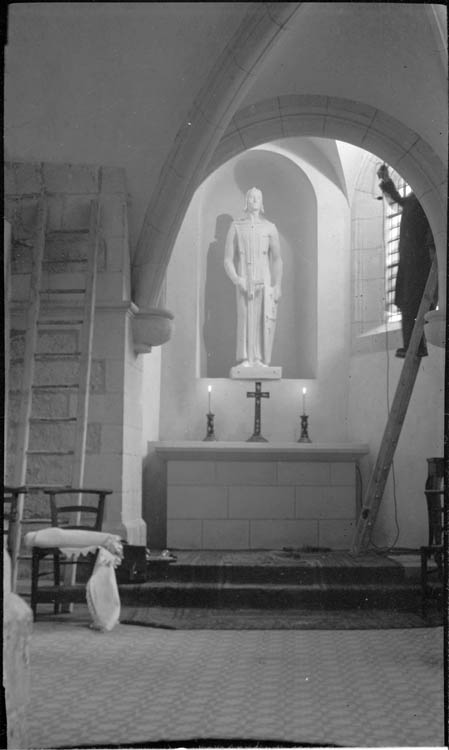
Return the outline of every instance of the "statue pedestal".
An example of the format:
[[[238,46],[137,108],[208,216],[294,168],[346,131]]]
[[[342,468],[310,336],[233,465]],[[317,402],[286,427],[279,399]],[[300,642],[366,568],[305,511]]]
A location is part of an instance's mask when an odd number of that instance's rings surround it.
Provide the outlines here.
[[[282,377],[282,367],[277,367],[256,365],[250,366],[237,365],[232,367],[230,373],[230,378],[234,379],[255,380],[280,380]]]

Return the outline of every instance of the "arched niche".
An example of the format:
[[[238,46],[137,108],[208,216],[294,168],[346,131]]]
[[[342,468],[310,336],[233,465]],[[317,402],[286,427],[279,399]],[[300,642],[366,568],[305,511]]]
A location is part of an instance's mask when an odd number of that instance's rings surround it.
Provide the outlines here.
[[[228,377],[235,362],[236,320],[235,290],[224,269],[224,244],[230,221],[242,215],[245,191],[255,184],[263,190],[266,216],[275,222],[280,233],[285,266],[283,296],[281,300],[272,363],[283,367],[282,380],[271,383],[272,397],[264,410],[264,427],[267,439],[296,440],[298,395],[305,384],[314,418],[314,434],[328,440],[341,439],[345,431],[344,412],[347,386],[346,369],[349,352],[350,214],[345,188],[332,166],[336,161],[338,154],[330,160],[331,145],[317,154],[318,143],[308,144],[306,139],[286,140],[282,143],[266,143],[231,158],[205,180],[194,194],[180,228],[167,271],[165,304],[174,313],[174,335],[161,351],[160,439],[198,440],[204,436],[208,386],[212,383],[212,407],[216,417],[215,428],[219,440],[243,440],[253,419],[253,406],[246,397],[247,382]],[[216,370],[208,369],[207,360],[215,357]],[[216,348],[208,358],[212,341]]]
[[[283,265],[282,299],[279,304],[276,330],[271,364],[283,368],[283,378],[296,379],[313,378],[316,372],[317,350],[317,203],[313,187],[304,172],[288,158],[269,151],[255,150],[245,152],[226,163],[210,176],[202,186],[200,211],[201,243],[200,271],[201,275],[199,313],[199,376],[211,378],[228,377],[230,369],[235,363],[236,315],[235,287],[225,274],[223,262],[226,236],[232,221],[243,216],[244,197],[248,189],[254,186],[262,190],[266,218],[275,223],[279,232]]]

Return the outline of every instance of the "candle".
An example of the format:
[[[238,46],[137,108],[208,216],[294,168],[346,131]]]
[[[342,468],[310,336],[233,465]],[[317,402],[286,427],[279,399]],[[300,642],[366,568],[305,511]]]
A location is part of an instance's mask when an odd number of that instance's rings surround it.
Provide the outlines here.
[[[302,401],[303,415],[307,414],[306,413],[306,397],[307,389],[304,387],[302,390]]]
[[[208,410],[210,414],[211,412],[211,395],[212,387],[210,384],[208,387]]]

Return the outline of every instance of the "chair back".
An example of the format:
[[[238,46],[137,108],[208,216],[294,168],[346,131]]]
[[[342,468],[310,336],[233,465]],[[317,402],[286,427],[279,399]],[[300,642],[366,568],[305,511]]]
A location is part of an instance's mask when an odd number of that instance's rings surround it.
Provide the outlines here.
[[[447,516],[447,510],[445,506],[445,459],[440,457],[427,458],[428,468],[428,474],[425,487],[428,514],[429,536],[428,545],[441,545],[445,522],[445,516]]]
[[[62,527],[66,529],[81,529],[93,531],[102,531],[104,516],[104,508],[106,496],[112,494],[112,490],[94,489],[53,488],[44,490],[49,498],[50,505],[51,523],[52,527]]]
[[[23,496],[27,489],[22,486],[15,487],[9,486],[3,486],[3,532],[7,550],[11,559],[11,588],[14,592],[16,583],[18,559],[21,541],[21,529],[23,510]]]

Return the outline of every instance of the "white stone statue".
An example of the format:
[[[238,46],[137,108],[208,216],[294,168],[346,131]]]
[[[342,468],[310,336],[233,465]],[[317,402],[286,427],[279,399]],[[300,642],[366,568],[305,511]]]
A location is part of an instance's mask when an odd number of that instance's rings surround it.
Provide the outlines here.
[[[232,223],[226,239],[224,265],[227,274],[236,287],[237,303],[237,336],[236,357],[240,372],[244,368],[267,368],[270,363],[277,316],[278,302],[281,296],[282,264],[278,231],[275,224],[264,218],[263,198],[262,193],[258,188],[253,187],[246,193],[244,217]]]

